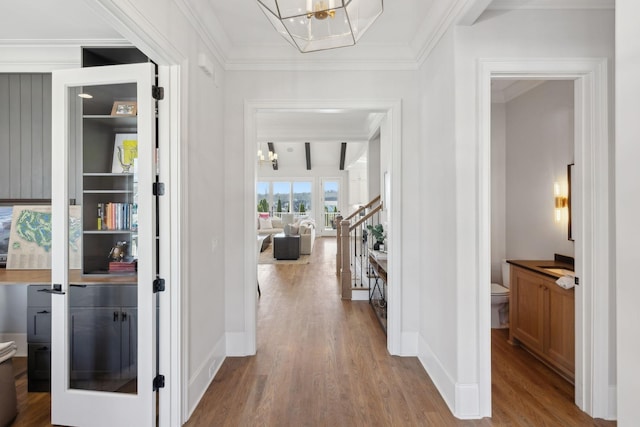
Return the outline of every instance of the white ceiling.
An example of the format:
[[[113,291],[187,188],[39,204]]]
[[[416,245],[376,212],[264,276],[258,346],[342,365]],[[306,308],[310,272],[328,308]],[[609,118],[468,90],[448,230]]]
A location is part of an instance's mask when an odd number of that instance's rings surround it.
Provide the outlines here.
[[[320,52],[301,54],[277,34],[254,0],[172,0],[190,13],[190,18],[213,53],[226,69],[258,69],[281,68],[306,69],[415,69],[442,33],[454,22],[471,23],[487,5],[494,9],[541,8],[612,8],[615,0],[492,0],[387,0],[384,4],[384,12],[356,46]],[[299,157],[298,150],[304,152],[303,142],[312,142],[312,166],[338,164],[341,141],[349,142],[347,164],[356,160],[378,125],[379,115],[371,111],[280,111],[260,114],[258,118],[258,141],[274,141],[282,165]],[[95,13],[92,4],[101,0],[20,0],[4,3],[0,15],[0,46],[41,45],[104,45],[127,42]],[[499,88],[501,93],[515,93],[516,86]]]

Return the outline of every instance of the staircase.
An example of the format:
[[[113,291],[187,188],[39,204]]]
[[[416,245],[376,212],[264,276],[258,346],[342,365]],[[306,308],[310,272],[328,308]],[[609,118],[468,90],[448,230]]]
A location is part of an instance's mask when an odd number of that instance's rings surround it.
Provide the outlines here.
[[[376,285],[380,279],[369,263],[369,253],[373,245],[374,241],[367,227],[380,224],[382,205],[382,199],[378,196],[346,218],[336,216],[337,230],[337,240],[336,273],[340,279],[342,299],[349,300],[376,300],[385,299],[383,288]]]

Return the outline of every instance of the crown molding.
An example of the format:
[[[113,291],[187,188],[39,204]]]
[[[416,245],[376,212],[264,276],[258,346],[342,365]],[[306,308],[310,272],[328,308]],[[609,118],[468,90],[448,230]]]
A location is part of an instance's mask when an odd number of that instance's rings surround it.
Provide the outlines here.
[[[198,1],[174,0],[174,2],[191,24],[217,61],[226,70],[228,54],[231,50],[231,45],[227,36],[222,29],[222,26],[206,2],[198,11],[194,5],[202,3]]]
[[[474,7],[480,0],[456,0],[453,2],[434,2],[434,8],[422,25],[422,29],[414,38],[411,43],[416,53],[416,62],[418,67],[422,65],[445,33],[451,26],[456,24],[463,20],[470,9]]]
[[[494,10],[533,9],[615,9],[615,0],[494,0],[487,9]]]
[[[381,60],[377,59],[347,60],[342,59],[326,60],[294,61],[272,57],[258,60],[239,58],[227,61],[225,68],[227,70],[244,71],[414,71],[418,68],[415,60],[411,59],[400,60],[396,59],[387,59]]]
[[[0,47],[5,46],[16,46],[28,48],[35,47],[64,47],[97,46],[131,46],[130,42],[124,38],[120,39],[86,39],[81,39],[2,39],[0,42]]]

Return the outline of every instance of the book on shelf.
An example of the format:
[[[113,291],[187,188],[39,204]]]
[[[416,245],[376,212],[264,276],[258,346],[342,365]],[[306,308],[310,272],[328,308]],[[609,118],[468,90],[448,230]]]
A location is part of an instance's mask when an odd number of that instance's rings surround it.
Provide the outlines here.
[[[109,267],[108,271],[111,273],[122,272],[137,272],[137,261],[109,261]]]
[[[137,228],[137,205],[133,203],[108,202],[106,203],[97,203],[97,230],[128,230],[135,231]]]

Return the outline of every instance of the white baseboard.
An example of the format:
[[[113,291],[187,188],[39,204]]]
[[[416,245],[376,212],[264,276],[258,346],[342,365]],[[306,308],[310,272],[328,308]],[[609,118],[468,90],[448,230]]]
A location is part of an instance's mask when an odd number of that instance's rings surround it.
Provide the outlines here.
[[[447,405],[452,414],[455,414],[455,383],[438,358],[433,352],[430,347],[421,335],[419,336],[418,357],[419,359],[425,369]]]
[[[225,337],[223,336],[216,344],[213,349],[205,360],[198,368],[194,375],[189,379],[188,394],[188,404],[187,419],[190,418],[203,396],[225,359]]]
[[[479,385],[474,383],[470,384],[464,384],[456,383],[421,335],[418,338],[419,344],[418,353],[418,357],[451,412],[456,418],[463,419],[477,419],[482,418],[480,412]]]
[[[480,415],[480,410],[479,387],[477,383],[465,384],[456,383],[455,400],[455,409],[454,414],[457,418],[464,419],[478,419],[482,418]]]
[[[352,297],[351,299],[355,301],[368,301],[369,299],[369,289],[367,288],[352,288]]]
[[[28,353],[27,334],[25,333],[17,333],[13,334],[9,333],[0,333],[0,342],[16,341],[15,342],[17,346],[17,351],[15,355],[17,357],[27,357]]]
[[[401,337],[401,351],[400,355],[407,357],[414,357],[418,356],[419,338],[419,334],[416,332],[402,332]]]
[[[243,357],[248,355],[246,347],[246,339],[247,334],[243,332],[232,333],[228,332],[226,334],[226,355],[230,357]]]
[[[608,394],[609,398],[608,407],[608,414],[606,418],[608,420],[617,420],[617,385],[610,385]]]

